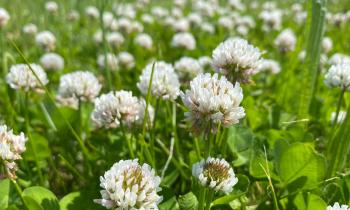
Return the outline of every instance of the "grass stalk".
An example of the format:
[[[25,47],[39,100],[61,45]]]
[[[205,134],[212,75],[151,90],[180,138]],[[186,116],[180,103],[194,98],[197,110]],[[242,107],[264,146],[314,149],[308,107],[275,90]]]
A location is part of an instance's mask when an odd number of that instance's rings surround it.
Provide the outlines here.
[[[29,68],[32,72],[38,81],[41,87],[45,92],[54,106],[57,110],[60,116],[68,127],[71,132],[74,136],[75,138],[78,142],[84,155],[89,159],[90,159],[90,157],[89,153],[82,140],[74,129],[73,127],[63,114],[59,108],[57,106],[55,100],[53,96],[48,89],[42,82],[39,78],[38,76],[32,68],[29,62],[18,47],[15,42],[12,41],[11,43],[25,63]]]

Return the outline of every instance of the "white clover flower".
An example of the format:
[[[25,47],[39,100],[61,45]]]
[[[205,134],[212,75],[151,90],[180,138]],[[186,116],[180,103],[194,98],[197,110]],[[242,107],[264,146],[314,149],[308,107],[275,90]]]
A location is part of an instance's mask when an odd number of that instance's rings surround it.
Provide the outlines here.
[[[298,56],[298,60],[302,62],[304,62],[306,58],[306,52],[307,51],[303,50],[299,52]]]
[[[56,42],[56,38],[55,38],[54,34],[49,31],[43,31],[41,32],[40,32],[36,35],[35,40],[37,44],[38,45],[42,48],[47,51],[51,51],[55,49]]]
[[[232,168],[226,160],[222,159],[209,157],[205,160],[198,162],[192,166],[192,175],[199,181],[201,185],[212,189],[216,192],[220,191],[228,194],[233,190],[233,186],[237,184],[238,180]]]
[[[68,17],[67,17],[69,21],[73,22],[79,20],[80,16],[79,12],[75,10],[71,10],[68,14]]]
[[[225,16],[221,16],[223,17],[220,17],[218,21],[218,25],[228,30],[232,30],[234,26],[234,23],[231,17]]]
[[[345,14],[341,13],[334,13],[336,14],[331,14],[329,20],[331,23],[332,24],[337,27],[341,27],[339,26],[343,25],[347,18]]]
[[[96,44],[101,44],[103,41],[103,34],[101,30],[99,30],[95,32],[93,36],[93,39]]]
[[[153,16],[152,16],[149,14],[144,14],[141,16],[141,20],[145,23],[149,24],[153,24],[154,23],[154,19]]]
[[[87,71],[77,71],[63,75],[60,79],[60,83],[58,89],[57,101],[64,106],[68,106],[72,108],[77,109],[81,101],[86,101],[93,102],[98,95],[101,89],[101,85],[98,80],[91,72]]]
[[[97,19],[99,18],[99,14],[100,14],[98,9],[94,6],[88,6],[85,10],[86,15],[93,19]]]
[[[102,54],[98,56],[97,61],[97,63],[100,69],[105,69],[105,64],[107,63],[108,70],[114,71],[118,70],[119,66],[119,62],[117,56],[111,53],[107,53],[106,58],[107,56],[107,61],[105,59],[105,55]]]
[[[127,34],[130,34],[132,31],[132,21],[130,19],[123,17],[119,19],[118,18],[118,23],[119,29],[123,32]]]
[[[175,100],[180,93],[180,85],[179,80],[177,75],[174,71],[173,65],[163,62],[164,61],[159,61],[154,64],[154,70],[151,87],[151,92],[153,96],[167,100]],[[148,90],[151,77],[152,70],[153,64],[148,64],[143,70],[137,85],[142,94],[147,95]]]
[[[188,20],[184,18],[182,18],[182,19],[174,21],[172,25],[174,31],[177,32],[186,32],[190,30],[190,24]]]
[[[233,9],[241,11],[245,10],[245,5],[239,0],[229,0],[229,4]]]
[[[143,124],[143,122],[146,116],[146,101],[144,99],[140,99],[139,101],[140,105],[140,111],[139,115],[140,115],[139,119],[136,121],[136,125],[138,125],[142,126]],[[153,125],[155,112],[154,108],[149,103],[147,108],[148,112],[147,116],[146,123],[147,126],[151,126]]]
[[[4,8],[0,8],[0,28],[1,28],[7,25],[8,21],[10,20],[10,16],[8,12]]]
[[[282,53],[285,53],[293,51],[295,49],[296,41],[296,37],[294,33],[291,29],[286,29],[282,31],[275,40],[275,44],[279,49]]]
[[[128,70],[129,70],[135,67],[135,60],[133,56],[133,55],[128,52],[124,51],[125,52],[120,52],[118,55],[118,59],[120,66]]]
[[[27,139],[22,132],[18,135],[13,134],[13,131],[9,129],[6,125],[0,125],[0,159],[4,164],[9,178],[14,179],[16,178],[16,174],[17,166],[15,162],[13,161],[21,159],[21,155],[26,149],[25,144],[27,140]]]
[[[339,124],[342,124],[344,121],[347,114],[347,112],[345,111],[340,111],[338,115],[337,122],[335,123]],[[332,112],[331,115],[331,121],[333,125],[335,122],[336,114],[336,112]]]
[[[299,25],[305,24],[307,17],[307,12],[303,11],[304,12],[299,12],[294,15],[294,21]]]
[[[183,48],[189,50],[194,50],[196,47],[196,41],[194,37],[191,33],[186,32],[182,32],[180,33],[176,33],[173,37],[171,43],[172,46],[174,47]]]
[[[241,82],[246,83],[250,82],[250,75],[254,74],[259,65],[261,58],[261,53],[259,49],[249,44],[246,40],[239,38],[231,38],[219,44],[214,50],[212,54],[213,62],[213,67],[219,72],[227,76],[232,81],[237,81]]]
[[[213,17],[218,6],[215,3],[214,5],[212,4],[208,1],[195,1],[194,8],[194,10],[199,12],[202,15],[208,17]]]
[[[326,210],[349,210],[350,208],[349,209],[347,205],[343,205],[339,206],[341,205],[337,202],[332,206],[328,206]]]
[[[260,13],[259,18],[263,20],[262,30],[268,32],[274,30],[278,30],[281,28],[282,22],[282,11],[278,10],[274,10],[270,11],[269,10],[265,10]]]
[[[166,8],[158,6],[154,6],[156,7],[153,7],[151,11],[152,15],[153,15],[158,19],[160,20],[165,17],[169,15],[169,11]]]
[[[187,17],[187,18],[191,25],[198,26],[200,26],[201,25],[203,21],[202,16],[198,13],[190,13]]]
[[[184,7],[185,6],[187,1],[185,0],[174,0],[174,5],[178,7]]]
[[[102,95],[95,100],[95,107],[91,115],[92,122],[94,123],[95,127],[115,128],[120,126],[122,123],[122,125],[130,127],[135,124],[139,124],[143,118],[144,108],[145,110],[144,103],[136,97],[132,95],[132,91],[128,91],[120,90],[122,91],[111,92],[107,94]]]
[[[133,21],[131,27],[131,33],[136,32],[134,33],[139,33],[143,32],[144,28],[142,24],[143,23],[141,23],[137,21]]]
[[[141,33],[136,36],[134,40],[135,44],[140,46],[144,48],[149,50],[152,49],[153,44],[153,40],[152,40],[151,36],[145,33]]]
[[[23,33],[31,35],[33,35],[37,34],[38,30],[37,26],[35,24],[31,23],[28,23],[30,24],[26,24],[23,28],[23,30],[22,28]]]
[[[281,70],[280,64],[277,61],[269,59],[263,59],[260,64],[257,70],[259,72],[267,72],[267,71],[273,74],[278,74]]]
[[[171,10],[171,15],[177,19],[180,19],[184,16],[183,13],[182,9],[177,7],[173,7]]]
[[[322,48],[324,53],[329,53],[333,48],[333,43],[332,39],[328,37],[324,37],[322,41]]]
[[[334,53],[330,59],[329,58],[328,64],[330,65],[334,65],[343,63],[347,63],[350,64],[350,56],[339,53],[335,53],[335,55]]]
[[[133,4],[125,3],[126,4],[123,3],[119,4],[114,4],[113,6],[115,13],[119,16],[126,17],[131,19],[135,19],[136,15],[136,11],[134,6]]]
[[[196,76],[201,73],[203,73],[203,69],[199,62],[196,59],[188,57],[183,57],[175,63],[174,67],[179,76],[181,80],[186,81],[191,80]]]
[[[338,87],[345,90],[350,91],[350,64],[346,63],[339,63],[341,64],[332,65],[328,71],[325,76],[325,84],[330,87]]]
[[[119,48],[123,44],[125,40],[122,34],[118,32],[110,32],[112,33],[108,33],[106,38],[108,43],[113,47]],[[102,34],[101,35],[102,37]]]
[[[55,71],[62,70],[64,67],[64,61],[63,57],[58,54],[54,53],[45,53],[40,59],[40,63],[43,67],[46,70],[50,70]]]
[[[58,4],[56,2],[52,1],[48,1],[47,3],[46,1],[45,8],[46,10],[51,13],[57,13],[58,9]]]
[[[239,25],[236,29],[236,30],[239,35],[246,36],[249,32],[249,28],[247,26],[243,25]]]
[[[110,24],[109,28],[111,31],[115,31],[114,32],[119,30],[119,24],[117,19],[115,18],[113,18],[112,22]]]
[[[203,69],[207,69],[207,68],[211,67],[212,61],[211,57],[207,56],[202,56],[198,58],[198,61],[200,65],[201,65]]]
[[[194,78],[190,83],[190,89],[185,91],[185,93],[181,93],[182,102],[189,108],[189,112],[185,113],[187,120],[192,123],[192,128],[195,133],[197,133],[204,129],[207,129],[207,125],[209,121],[214,124],[218,125],[219,123],[225,127],[228,127],[239,122],[245,115],[244,108],[239,106],[243,98],[242,88],[238,82],[234,85],[223,76],[219,78],[218,74],[211,75],[208,73],[204,74],[201,74]],[[215,131],[215,126],[212,126],[213,130]]]
[[[162,197],[157,194],[161,189],[159,186],[161,181],[160,177],[155,175],[155,171],[147,164],[140,165],[137,159],[132,160],[121,160],[113,165],[111,169],[105,172],[104,176],[100,178],[100,185],[103,189],[101,192],[102,199],[96,199],[93,201],[109,209],[132,210],[140,209],[145,210],[158,209],[158,204],[162,201]]]
[[[112,21],[113,23],[114,18],[113,13],[106,11],[105,11],[102,16],[102,20],[105,28],[110,28]]]
[[[254,28],[256,24],[254,19],[250,16],[245,16],[241,17],[237,17],[236,23],[237,21],[237,25],[242,26],[244,26],[248,28]]]
[[[200,26],[200,28],[201,30],[210,34],[214,34],[215,32],[215,27],[211,24],[207,22],[203,22]]]
[[[27,64],[18,64],[11,66],[10,71],[7,75],[6,78],[7,83],[9,84],[11,88],[18,90],[20,89],[26,91],[33,90],[40,93],[43,92],[42,86],[41,86],[40,82],[44,85],[45,85],[49,82],[47,78],[47,76],[45,72],[40,65],[36,64],[30,64],[31,68],[31,70]],[[32,70],[35,72],[36,76],[33,74]]]

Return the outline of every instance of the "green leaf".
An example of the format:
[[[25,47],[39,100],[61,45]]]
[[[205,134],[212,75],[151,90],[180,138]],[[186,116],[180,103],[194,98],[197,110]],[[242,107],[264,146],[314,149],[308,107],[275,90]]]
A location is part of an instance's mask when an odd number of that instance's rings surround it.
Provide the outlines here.
[[[308,193],[309,194],[305,194],[299,193],[294,200],[294,205],[296,206],[298,210],[316,210],[321,209],[319,210],[326,209],[327,207],[327,205],[324,200],[320,197],[314,194]]]
[[[173,196],[173,197],[164,202],[159,205],[159,209],[162,210],[179,210],[180,208],[175,196]]]
[[[28,209],[29,210],[45,210],[36,200],[31,197],[27,196],[23,196],[23,198],[25,205]]]
[[[48,140],[44,137],[37,133],[33,133],[32,132],[30,141],[27,142],[28,145],[26,147],[27,149],[23,156],[25,157],[23,158],[29,161],[35,161],[35,156],[39,161],[50,157],[51,155],[50,149],[48,145]]]
[[[250,157],[252,150],[254,138],[254,136],[250,129],[246,127],[242,126],[234,126],[229,129],[229,133],[228,135],[227,142],[228,146],[232,153],[236,156],[236,160],[234,162],[234,166],[240,166],[245,164],[249,162]]]
[[[42,209],[59,210],[60,210],[58,200],[54,194],[50,191],[45,188],[37,186],[36,186],[25,189],[24,192],[23,190],[22,196],[27,198],[28,203],[36,208],[37,208],[36,203],[35,205],[33,201],[35,201]],[[27,206],[27,201],[26,204]]]
[[[198,201],[195,195],[191,192],[188,193],[184,195],[180,196],[179,197],[178,202],[181,210],[196,210],[198,207]]]
[[[61,210],[68,210],[70,209],[69,205],[70,206],[74,205],[75,200],[81,196],[80,192],[72,192],[74,193],[70,193],[61,199],[59,203],[60,207]]]
[[[0,181],[0,210],[4,210],[8,207],[9,201],[10,188],[11,182],[9,179],[5,179]]]
[[[251,153],[251,155],[249,167],[249,172],[253,177],[260,178],[266,178],[266,175],[262,167],[266,168],[266,159],[264,153],[260,151],[255,151]],[[268,161],[268,163],[269,171],[271,172],[275,171],[273,169],[273,165],[272,163]]]
[[[309,189],[313,188],[323,180],[325,176],[325,166],[326,168],[325,158],[314,151],[314,150],[310,144],[302,143],[293,143],[289,148],[284,151],[278,159],[277,166],[277,170],[282,181],[286,185],[300,178],[307,179],[303,185],[303,189]]]
[[[105,208],[100,205],[93,202],[94,197],[91,193],[81,191],[83,192],[74,192],[70,193],[62,198],[59,203],[60,209],[61,210],[75,210],[79,209],[90,210],[104,210]]]
[[[341,170],[342,170],[346,163],[348,159],[346,154],[348,154],[350,150],[350,140],[349,142],[350,134],[350,128],[349,130],[350,122],[350,114],[347,114],[344,121],[339,129],[339,131],[335,134],[334,138],[329,139],[327,152],[327,157],[329,160],[328,168],[327,173],[327,177],[330,178],[334,176]],[[347,111],[347,113],[350,113],[350,106],[348,106]]]

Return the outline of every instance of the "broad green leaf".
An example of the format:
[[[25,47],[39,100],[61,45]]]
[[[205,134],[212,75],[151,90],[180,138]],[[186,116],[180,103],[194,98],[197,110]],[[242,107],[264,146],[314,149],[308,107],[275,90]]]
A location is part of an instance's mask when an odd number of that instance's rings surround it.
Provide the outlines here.
[[[286,185],[300,178],[306,179],[305,183],[302,188],[308,189],[313,188],[323,180],[325,176],[325,158],[319,154],[315,152],[310,144],[302,143],[293,143],[289,148],[284,151],[278,159],[277,167],[280,177],[282,181]]]
[[[4,210],[8,207],[9,201],[10,188],[11,182],[9,179],[5,179],[0,181],[0,210]]]
[[[264,154],[260,151],[253,151],[251,155],[249,167],[249,171],[252,176],[258,178],[266,178],[266,175],[262,167],[266,168],[266,159]],[[268,160],[268,164],[270,175],[273,171],[273,166],[271,162],[269,161]]]
[[[295,197],[294,202],[294,204],[297,208],[297,210],[319,210],[326,209],[327,207],[327,205],[324,200],[320,197],[314,194],[309,193],[305,194],[300,193]]]
[[[159,209],[162,210],[179,210],[180,208],[175,196],[171,198],[166,201],[162,202],[159,206]]]
[[[51,156],[51,152],[49,147],[48,144],[48,140],[44,137],[37,133],[32,133],[31,135],[31,139],[26,143],[28,144],[26,147],[27,149],[25,153],[24,154],[24,159],[31,161],[35,161],[35,158],[40,161],[50,157]]]
[[[180,196],[179,195],[178,202],[179,206],[181,210],[196,210],[198,205],[198,201],[195,195],[191,192],[188,193],[184,195]]]
[[[34,201],[42,207],[43,209],[58,210],[60,209],[58,201],[55,195],[50,191],[45,188],[37,186],[36,186],[25,189],[23,192],[21,196],[30,198],[29,201],[32,205],[32,200]]]
[[[347,114],[344,121],[341,126],[339,130],[334,136],[334,138],[329,139],[327,151],[327,157],[329,160],[328,168],[327,173],[327,177],[331,178],[332,177],[336,175],[340,170],[342,170],[348,158],[345,154],[348,154],[350,150],[350,140],[349,142],[350,134],[350,128],[349,130],[350,122],[350,114]],[[348,106],[347,113],[350,113],[350,106]]]
[[[23,198],[25,205],[28,209],[29,210],[45,210],[34,198],[27,196],[23,196]]]
[[[91,210],[101,210],[106,209],[100,205],[93,202],[93,198],[94,199],[99,197],[95,196],[88,192],[72,192],[62,198],[59,203],[60,209],[61,210],[74,210],[78,209]]]
[[[254,136],[250,129],[246,127],[240,126],[234,126],[229,129],[229,131],[227,141],[228,146],[232,153],[236,156],[236,160],[233,162],[234,166],[238,166],[243,165],[249,162],[250,156],[251,155],[254,138]]]
[[[179,176],[180,174],[178,170],[174,170],[171,172],[166,176],[162,179],[162,185],[169,187],[174,183]]]
[[[73,192],[69,194],[62,198],[59,203],[60,207],[61,210],[69,210],[71,205],[72,206],[73,206],[75,202],[76,199],[80,197],[80,192]]]

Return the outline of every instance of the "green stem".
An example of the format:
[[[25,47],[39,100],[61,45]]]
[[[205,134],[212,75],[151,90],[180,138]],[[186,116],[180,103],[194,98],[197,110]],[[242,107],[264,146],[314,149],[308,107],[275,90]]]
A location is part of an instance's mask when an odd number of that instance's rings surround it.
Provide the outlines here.
[[[80,147],[81,147],[83,154],[88,158],[86,159],[90,159],[90,157],[89,153],[82,140],[74,129],[70,122],[69,122],[65,116],[58,107],[57,108],[56,102],[53,96],[48,89],[42,82],[39,78],[38,76],[32,68],[29,61],[26,58],[22,52],[18,47],[14,41],[11,42],[11,43],[16,50],[20,56],[24,61],[34,75],[35,77],[38,81],[42,89],[46,91],[45,92],[54,106],[57,110],[60,116],[66,124],[71,132],[74,136],[78,142]]]
[[[205,202],[206,188],[205,188],[201,186],[200,189],[198,201],[198,210],[204,210],[205,208]]]
[[[201,152],[199,144],[199,139],[198,138],[194,138],[195,148],[197,156],[197,159],[200,160],[201,158],[201,153],[200,150]]]
[[[50,115],[45,106],[43,102],[41,101],[39,104],[40,107],[50,127],[51,127],[56,133],[57,129]]]
[[[106,75],[108,87],[108,90],[112,90],[112,86],[111,73],[109,69],[108,68],[107,56],[108,52],[106,36],[106,30],[104,25],[103,16],[106,5],[106,0],[101,0],[100,15],[100,24],[102,32],[103,47],[104,57],[104,65],[105,69],[104,70]]]
[[[153,128],[151,132],[151,136],[150,141],[149,143],[152,156],[152,159],[155,159],[155,146],[156,130],[156,124],[159,111],[159,109],[160,99],[157,99],[156,102],[155,113],[153,123]]]
[[[24,107],[23,107],[25,111],[25,125],[28,138],[29,142],[29,145],[32,150],[34,158],[35,163],[37,167],[38,174],[40,183],[42,185],[44,185],[44,181],[40,166],[39,161],[37,156],[37,152],[34,146],[33,145],[33,139],[31,138],[30,127],[30,120],[28,112],[29,106],[29,96],[28,92],[25,92],[24,97]]]
[[[334,132],[337,124],[338,124],[338,119],[340,111],[342,105],[345,92],[345,90],[347,89],[343,88],[340,93],[339,98],[337,104],[336,111],[336,115],[332,123],[331,136],[334,136]]]
[[[121,123],[120,125],[122,132],[123,137],[127,142],[128,149],[131,157],[133,160],[135,156],[134,153],[131,142],[130,138],[128,137],[125,131],[124,125]]]
[[[172,126],[174,139],[174,143],[176,151],[181,161],[182,159],[183,161],[183,158],[180,145],[179,139],[177,133],[177,123],[176,118],[177,114],[176,103],[175,101],[173,102],[172,103]]]
[[[11,180],[15,187],[17,192],[21,199],[25,207],[25,202],[22,195],[22,190],[20,186],[18,184],[16,180]],[[27,207],[26,208],[27,210]]]
[[[210,189],[207,191],[206,198],[206,203],[205,210],[210,210],[212,199],[213,201],[214,193],[215,193],[214,190]]]

